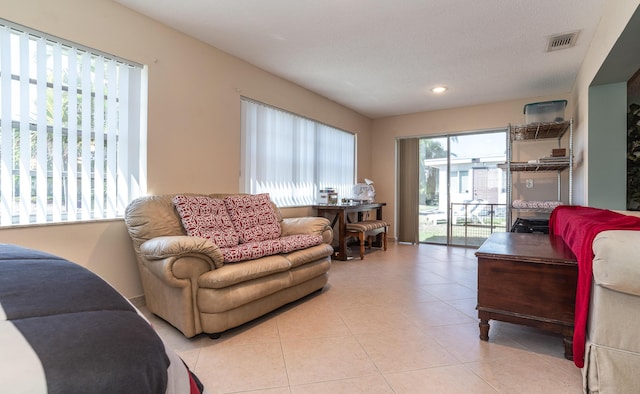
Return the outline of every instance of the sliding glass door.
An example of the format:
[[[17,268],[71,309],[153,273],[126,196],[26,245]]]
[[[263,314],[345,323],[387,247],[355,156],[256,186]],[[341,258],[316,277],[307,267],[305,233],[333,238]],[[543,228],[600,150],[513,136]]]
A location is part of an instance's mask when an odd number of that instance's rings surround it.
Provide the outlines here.
[[[468,134],[450,137],[449,173],[450,195],[449,209],[450,213],[449,230],[449,244],[465,246],[479,246],[495,231],[504,231],[506,224],[506,211],[505,207],[506,197],[506,173],[501,169],[497,168],[497,164],[506,162],[506,135],[504,131],[496,132]]]
[[[419,169],[418,189],[419,193],[419,242],[426,242],[448,244],[448,228],[449,218],[448,211],[449,199],[448,190],[449,142],[448,137],[437,137],[435,138],[420,138],[418,143],[419,149],[418,165]]]
[[[418,242],[470,246],[479,246],[492,232],[505,230],[505,203],[506,199],[505,186],[506,175],[496,164],[505,162],[506,138],[504,129],[498,131],[453,135],[417,139],[418,173],[417,179],[418,221],[417,219]],[[406,181],[398,186],[407,190],[399,190],[399,194],[412,194],[410,182]]]

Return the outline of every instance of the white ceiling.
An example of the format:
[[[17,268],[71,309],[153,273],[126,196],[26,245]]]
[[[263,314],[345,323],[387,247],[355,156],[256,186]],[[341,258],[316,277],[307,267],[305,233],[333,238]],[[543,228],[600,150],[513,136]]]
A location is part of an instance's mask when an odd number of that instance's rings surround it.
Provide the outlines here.
[[[278,0],[114,0],[126,6],[246,61],[372,118],[516,99],[568,93],[571,88],[600,18],[606,0]],[[575,47],[546,53],[549,36],[580,30]],[[436,96],[429,90],[436,85],[445,85],[450,89],[443,95]]]

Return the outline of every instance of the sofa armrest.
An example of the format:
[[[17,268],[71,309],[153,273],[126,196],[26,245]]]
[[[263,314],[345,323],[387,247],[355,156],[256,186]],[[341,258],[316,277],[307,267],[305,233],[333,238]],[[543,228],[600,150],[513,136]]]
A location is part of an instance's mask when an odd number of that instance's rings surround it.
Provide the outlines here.
[[[186,255],[201,254],[210,259],[215,267],[222,266],[223,256],[218,246],[214,244],[208,239],[199,237],[187,236],[164,236],[151,239],[141,244],[140,249],[141,255],[150,260],[159,259],[163,259],[169,257],[178,257]]]
[[[599,233],[595,238],[592,245],[594,254],[593,265],[592,265],[594,284],[620,292],[640,296],[640,264],[637,262],[640,255],[640,231],[612,230]]]
[[[284,218],[281,224],[282,233],[281,236],[285,236],[302,234],[321,235],[324,243],[331,244],[333,237],[333,232],[330,221],[326,218],[320,217],[310,217]]]
[[[187,236],[165,236],[153,238],[140,245],[140,253],[145,264],[156,276],[166,279],[194,277],[194,269],[200,273],[217,268],[222,267],[224,260],[223,255],[218,246],[214,244],[209,240],[204,238]]]

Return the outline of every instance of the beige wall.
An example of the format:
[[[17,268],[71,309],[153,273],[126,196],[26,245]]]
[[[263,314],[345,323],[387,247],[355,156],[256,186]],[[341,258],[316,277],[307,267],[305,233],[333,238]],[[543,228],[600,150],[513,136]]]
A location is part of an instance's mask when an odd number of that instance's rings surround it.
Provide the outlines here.
[[[375,181],[376,191],[376,200],[386,202],[384,218],[391,222],[391,234],[395,239],[396,205],[395,197],[396,185],[396,139],[404,137],[455,134],[493,129],[506,128],[509,123],[522,125],[525,121],[523,111],[524,105],[528,103],[551,100],[566,99],[566,95],[540,97],[459,108],[419,113],[401,116],[376,119],[373,123],[372,136],[372,157],[376,158],[371,165],[371,178]]]
[[[358,168],[368,174],[371,120],[298,86],[259,69],[108,0],[0,0],[0,17],[38,30],[146,65],[149,69],[148,148],[148,193],[189,192],[238,192],[240,165],[240,95],[244,95],[358,134]],[[129,298],[142,294],[129,240],[122,221],[103,222],[0,229],[0,242],[13,243],[54,253],[88,267],[109,281]],[[295,213],[311,211],[297,209]]]

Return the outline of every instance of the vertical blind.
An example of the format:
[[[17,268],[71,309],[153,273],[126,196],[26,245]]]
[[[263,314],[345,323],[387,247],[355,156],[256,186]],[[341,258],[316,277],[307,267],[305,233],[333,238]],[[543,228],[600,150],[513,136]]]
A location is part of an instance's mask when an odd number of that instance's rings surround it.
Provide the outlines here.
[[[339,196],[349,197],[354,183],[355,175],[355,135],[265,104],[242,98],[241,102],[242,116],[242,159],[241,190],[248,193],[269,193],[273,201],[279,206],[298,206],[315,204],[318,191],[327,188],[335,188]]]
[[[127,204],[135,197],[143,193],[145,188],[144,105],[143,97],[146,97],[146,80],[144,68],[22,27],[0,21],[0,225],[46,223],[121,217]]]

